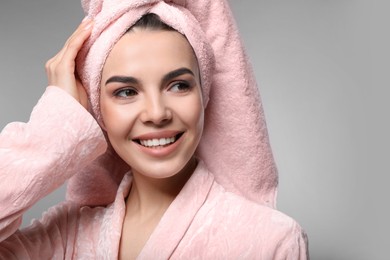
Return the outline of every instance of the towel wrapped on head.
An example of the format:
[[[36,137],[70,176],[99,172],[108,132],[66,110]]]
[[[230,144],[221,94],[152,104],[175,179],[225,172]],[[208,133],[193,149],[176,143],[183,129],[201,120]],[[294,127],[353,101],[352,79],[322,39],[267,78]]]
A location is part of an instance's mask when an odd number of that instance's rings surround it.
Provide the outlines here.
[[[77,58],[77,72],[88,94],[92,113],[101,125],[103,124],[100,114],[99,101],[101,74],[106,58],[115,44],[125,32],[145,14],[154,12],[164,22],[185,36],[191,45],[197,57],[201,76],[202,90],[205,107],[205,126],[202,138],[196,153],[197,157],[203,160],[218,182],[227,190],[264,205],[275,207],[277,180],[277,172],[271,150],[263,111],[253,71],[244,50],[232,13],[226,0],[200,1],[172,0],[82,0],[82,5],[87,16],[94,20],[94,27],[90,38],[84,45]],[[128,167],[109,146],[107,152],[85,169],[71,179],[68,185],[67,199],[86,205],[104,205],[113,201],[119,183]]]

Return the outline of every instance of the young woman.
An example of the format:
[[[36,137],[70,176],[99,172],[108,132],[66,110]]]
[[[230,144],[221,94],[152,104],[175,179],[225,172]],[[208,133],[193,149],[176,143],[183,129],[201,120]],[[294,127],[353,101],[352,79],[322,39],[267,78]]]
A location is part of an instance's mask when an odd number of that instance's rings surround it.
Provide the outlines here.
[[[294,220],[273,209],[276,177],[255,85],[238,39],[230,40],[236,36],[236,32],[219,32],[210,17],[226,18],[224,28],[232,30],[231,16],[226,2],[187,3],[183,1],[90,1],[84,1],[83,5],[89,15],[69,39],[62,50],[46,64],[50,85],[34,110],[28,124],[10,124],[2,132],[0,138],[0,176],[2,180],[0,202],[0,258],[9,259],[195,259],[304,259],[308,258],[305,234]],[[18,230],[23,212],[72,177],[68,189],[68,201],[49,210],[41,219],[25,229]],[[225,62],[239,57],[237,66]]]

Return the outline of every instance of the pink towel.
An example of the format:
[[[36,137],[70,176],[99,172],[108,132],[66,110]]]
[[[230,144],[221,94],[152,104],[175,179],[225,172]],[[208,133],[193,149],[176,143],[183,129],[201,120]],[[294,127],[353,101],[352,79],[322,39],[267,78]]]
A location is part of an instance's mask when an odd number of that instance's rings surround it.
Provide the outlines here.
[[[77,70],[89,95],[93,114],[102,125],[99,108],[99,88],[102,68],[110,50],[127,29],[146,13],[155,13],[166,23],[187,37],[197,56],[200,69],[204,101],[207,105],[205,112],[205,129],[196,154],[204,162],[220,184],[226,189],[264,205],[275,207],[277,180],[277,172],[271,150],[263,111],[253,71],[244,51],[232,13],[226,0],[201,0],[197,1],[173,0],[169,1],[149,0],[82,0],[82,5],[87,15],[95,20],[91,37],[84,46],[77,59]],[[82,204],[91,205],[103,205],[113,201],[118,184],[124,173],[128,168],[110,147],[106,154],[93,164],[70,180],[67,192],[67,198]]]

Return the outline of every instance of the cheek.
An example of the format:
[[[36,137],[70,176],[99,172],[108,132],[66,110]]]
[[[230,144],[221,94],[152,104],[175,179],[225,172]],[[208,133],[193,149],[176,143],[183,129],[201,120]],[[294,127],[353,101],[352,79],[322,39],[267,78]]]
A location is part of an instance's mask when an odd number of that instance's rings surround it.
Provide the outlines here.
[[[128,111],[132,111],[125,106],[120,105],[102,101],[101,104],[101,113],[104,125],[104,129],[107,133],[109,137],[113,137],[122,136],[124,137],[128,135],[132,127],[134,122],[134,118],[133,114]]]
[[[193,98],[185,101],[179,108],[181,112],[181,116],[186,123],[187,124],[195,131],[197,135],[201,135],[203,130],[204,120],[204,109],[202,101],[200,97],[196,95],[196,98]],[[184,108],[191,108],[189,109],[182,109]]]

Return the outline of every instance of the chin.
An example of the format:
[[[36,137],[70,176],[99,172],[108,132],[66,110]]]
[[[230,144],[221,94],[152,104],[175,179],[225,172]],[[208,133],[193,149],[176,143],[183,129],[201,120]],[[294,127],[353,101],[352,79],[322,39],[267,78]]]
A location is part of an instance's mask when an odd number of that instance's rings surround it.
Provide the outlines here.
[[[133,171],[133,174],[139,174],[150,178],[159,179],[164,179],[169,178],[180,175],[186,176],[190,176],[195,169],[197,163],[194,155],[187,160],[175,161],[170,160],[154,162],[149,162],[147,167],[132,167]]]

